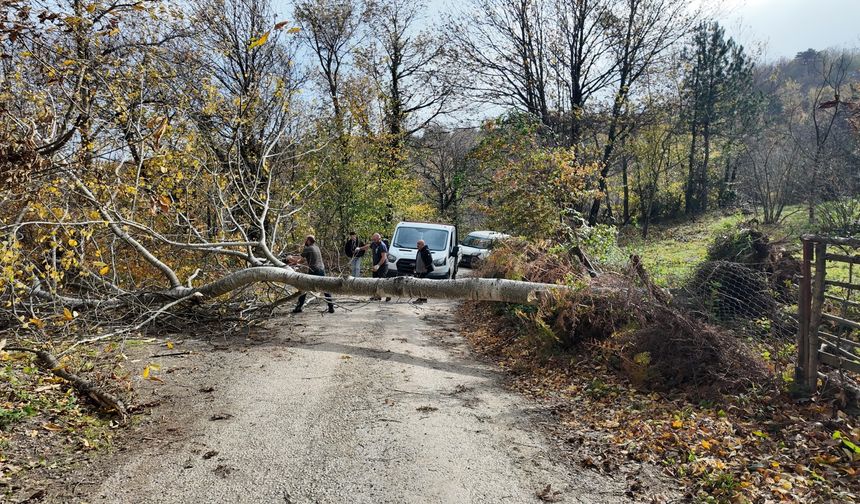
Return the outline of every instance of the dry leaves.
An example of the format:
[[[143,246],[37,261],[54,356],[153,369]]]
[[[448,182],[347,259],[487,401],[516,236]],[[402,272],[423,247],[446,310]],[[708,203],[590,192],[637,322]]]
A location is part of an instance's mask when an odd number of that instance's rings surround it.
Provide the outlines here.
[[[504,317],[493,316],[499,322],[488,328],[488,306],[466,306],[460,313],[467,321],[464,333],[480,352],[494,356],[500,367],[514,372],[516,389],[553,405],[563,434],[580,440],[582,465],[609,473],[627,461],[654,463],[686,487],[690,499],[720,502],[856,502],[860,493],[860,426],[857,421],[822,404],[797,405],[784,391],[752,389],[740,394],[717,397],[710,401],[693,401],[681,392],[658,394],[639,391],[620,375],[603,352],[598,347],[580,347],[573,354],[549,355],[536,348],[530,339],[517,336]]]

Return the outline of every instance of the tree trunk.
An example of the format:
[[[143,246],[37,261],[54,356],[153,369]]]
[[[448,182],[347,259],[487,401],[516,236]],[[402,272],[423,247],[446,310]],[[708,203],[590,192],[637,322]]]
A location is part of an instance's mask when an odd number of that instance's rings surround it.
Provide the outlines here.
[[[603,195],[597,198],[593,201],[588,220],[590,226],[596,224],[598,219],[602,198],[605,198],[608,206],[609,200],[607,179],[610,168],[610,161],[615,148],[615,144],[618,137],[620,117],[621,116],[623,103],[626,98],[624,75],[622,79],[618,94],[616,96],[612,111],[612,115],[609,128],[607,135],[607,142],[604,148],[598,186]]]
[[[171,295],[178,297],[188,296],[197,291],[204,298],[214,298],[250,284],[261,282],[270,282],[288,284],[300,290],[369,296],[392,296],[412,298],[466,299],[526,304],[537,304],[542,300],[570,289],[562,285],[536,283],[499,279],[471,278],[443,281],[402,277],[380,279],[345,277],[325,277],[303,274],[287,268],[264,266],[243,269],[196,289],[183,288],[171,290]]]
[[[697,212],[697,205],[695,200],[697,192],[696,186],[697,182],[696,158],[695,154],[696,150],[697,130],[695,122],[691,129],[691,140],[690,151],[688,161],[688,171],[687,186],[685,192],[685,213],[688,215]]]
[[[624,156],[622,160],[622,173],[623,195],[623,220],[622,224],[625,225],[629,224],[630,220],[629,203],[628,171],[628,157]]]
[[[704,150],[702,166],[699,174],[698,195],[697,199],[698,213],[703,213],[707,211],[708,205],[708,196],[709,182],[708,178],[710,147],[710,125],[706,122],[704,126],[702,137]]]
[[[725,167],[723,175],[722,183],[719,189],[718,206],[721,208],[727,207],[729,202],[727,200],[729,192],[731,186],[730,182],[730,178],[732,170],[732,164],[731,156],[726,156]]]
[[[818,200],[817,196],[818,188],[818,176],[821,162],[822,150],[819,142],[819,146],[816,147],[816,151],[813,160],[811,179],[808,190],[808,220],[809,224],[816,224],[816,219],[815,208]]]

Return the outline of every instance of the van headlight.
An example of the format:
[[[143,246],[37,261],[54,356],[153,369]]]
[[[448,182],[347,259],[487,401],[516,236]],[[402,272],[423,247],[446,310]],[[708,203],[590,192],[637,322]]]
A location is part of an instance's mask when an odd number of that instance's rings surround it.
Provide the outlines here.
[[[397,257],[393,255],[389,254],[388,255],[388,261],[391,262],[395,262],[397,261]]]
[[[433,264],[436,266],[442,266],[445,264],[446,260],[445,258],[434,259]]]

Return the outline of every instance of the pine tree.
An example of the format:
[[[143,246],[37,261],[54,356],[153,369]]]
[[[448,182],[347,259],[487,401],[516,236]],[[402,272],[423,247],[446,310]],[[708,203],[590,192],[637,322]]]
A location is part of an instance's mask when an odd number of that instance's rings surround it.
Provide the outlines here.
[[[746,103],[753,91],[753,65],[742,46],[725,37],[724,29],[716,22],[700,24],[696,29],[691,46],[683,56],[688,68],[683,84],[685,104],[685,122],[690,138],[685,210],[687,214],[698,214],[707,211],[710,182],[709,173],[713,141],[728,133],[738,115],[744,113]]]

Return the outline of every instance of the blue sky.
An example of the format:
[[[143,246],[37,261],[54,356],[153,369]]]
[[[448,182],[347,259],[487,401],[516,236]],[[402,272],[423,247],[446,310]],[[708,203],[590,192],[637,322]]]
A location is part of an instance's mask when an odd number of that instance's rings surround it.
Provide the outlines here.
[[[798,52],[809,48],[822,49],[832,47],[860,47],[860,0],[723,0],[718,18],[732,36],[749,48],[764,44],[762,56],[769,60],[793,56]],[[459,8],[465,1],[445,0],[428,0],[428,19],[438,19],[443,13]],[[290,18],[291,4],[290,0],[273,0],[285,20]],[[704,4],[716,4],[715,0],[699,0]]]
[[[764,44],[763,57],[768,60],[793,57],[796,53],[808,48],[823,49],[832,47],[843,48],[860,47],[860,0],[729,0],[719,17],[731,35],[750,49],[760,43]]]

